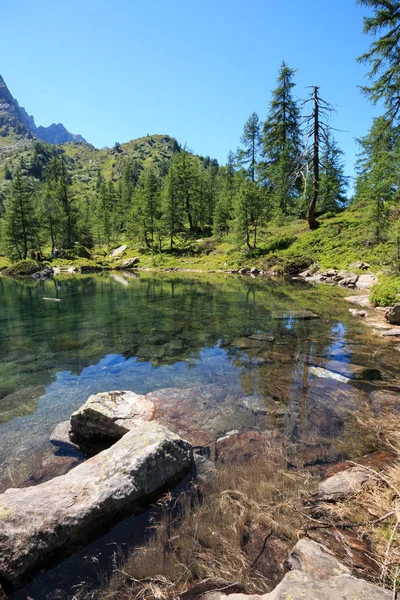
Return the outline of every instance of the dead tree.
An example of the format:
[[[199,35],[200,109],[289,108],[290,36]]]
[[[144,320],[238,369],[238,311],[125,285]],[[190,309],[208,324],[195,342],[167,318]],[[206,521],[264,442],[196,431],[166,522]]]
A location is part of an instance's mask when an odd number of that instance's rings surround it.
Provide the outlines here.
[[[328,114],[334,110],[328,103],[319,96],[319,86],[313,86],[312,91],[308,99],[304,101],[304,106],[311,103],[312,107],[311,113],[302,117],[305,124],[305,136],[312,142],[307,145],[305,154],[306,158],[305,164],[308,170],[312,164],[313,185],[312,196],[308,206],[307,214],[307,218],[310,229],[314,230],[318,228],[319,224],[315,216],[315,211],[318,199],[319,192],[320,172],[320,146],[323,140],[328,134],[330,127],[327,122]]]

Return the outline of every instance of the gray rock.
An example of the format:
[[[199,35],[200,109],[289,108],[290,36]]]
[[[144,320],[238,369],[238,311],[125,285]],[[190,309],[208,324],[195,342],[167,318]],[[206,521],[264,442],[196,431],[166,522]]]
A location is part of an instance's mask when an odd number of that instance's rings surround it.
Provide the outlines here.
[[[301,571],[296,570],[287,573],[282,581],[272,592],[262,595],[231,594],[227,595],[216,592],[210,593],[202,596],[200,600],[321,600],[391,600],[392,593],[366,581],[361,579],[357,579],[348,575],[342,575],[334,578],[328,581],[318,581],[314,579],[308,574]]]
[[[44,268],[44,269],[37,272],[31,275],[31,278],[37,280],[43,280],[50,279],[54,276],[54,272],[52,268]]]
[[[370,268],[370,264],[366,262],[361,261],[357,261],[349,265],[349,268],[352,269],[368,270]]]
[[[359,279],[359,275],[355,274],[353,274],[349,276],[342,279],[341,278],[340,285],[343,287],[355,288],[357,283]]]
[[[384,331],[380,334],[383,336],[394,337],[399,337],[400,335],[400,327],[396,327],[398,328],[393,328],[386,331]]]
[[[363,318],[367,317],[367,312],[362,310],[354,309],[349,309],[349,311],[352,315],[356,317]]]
[[[297,569],[305,572],[316,580],[326,580],[331,579],[340,575],[351,575],[351,570],[343,564],[326,548],[322,545],[310,539],[302,538],[297,543],[290,554],[289,563],[293,570]]]
[[[369,295],[357,295],[353,296],[350,296],[345,298],[345,300],[353,304],[357,304],[358,305],[366,308],[370,308],[371,304],[369,299]]]
[[[123,245],[113,250],[109,255],[110,258],[114,258],[118,257],[123,256],[127,248],[127,245]]]
[[[386,320],[392,325],[400,325],[400,303],[398,303],[393,307],[388,309],[385,315]]]
[[[71,441],[70,434],[70,421],[65,421],[56,425],[51,434],[49,440],[54,446],[59,447],[66,449],[73,450],[77,450],[78,446]]]
[[[67,474],[33,487],[18,489],[10,489],[0,496],[0,576],[3,586],[14,589],[28,579],[32,571],[57,555],[64,555],[88,543],[91,538],[104,527],[113,523],[126,514],[132,514],[143,507],[144,500],[153,495],[190,468],[193,460],[192,446],[159,424],[152,422],[139,425],[111,447],[76,467]]]
[[[93,443],[97,444],[103,440],[107,442],[118,440],[126,433],[143,422],[151,421],[154,417],[155,407],[153,403],[143,395],[139,395],[131,391],[111,391],[90,396],[86,403],[73,413],[70,420],[70,436],[72,441],[78,444]]]
[[[369,479],[371,475],[369,471],[361,467],[352,467],[329,477],[320,483],[316,496],[319,501],[326,501],[328,502],[335,501],[352,496],[360,491],[363,483]]]
[[[132,258],[131,258],[123,260],[121,264],[117,267],[115,268],[122,269],[129,269],[139,265],[140,260],[138,257],[134,257]]]
[[[357,281],[356,286],[357,289],[366,290],[370,289],[374,285],[378,282],[378,278],[375,276],[371,274],[364,274],[360,275]]]

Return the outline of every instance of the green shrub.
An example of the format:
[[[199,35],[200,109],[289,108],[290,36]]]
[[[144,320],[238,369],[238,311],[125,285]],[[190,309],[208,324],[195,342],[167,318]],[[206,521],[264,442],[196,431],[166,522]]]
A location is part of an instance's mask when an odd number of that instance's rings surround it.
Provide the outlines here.
[[[272,240],[265,248],[265,252],[275,252],[279,250],[283,250],[289,248],[297,239],[295,235],[285,234],[287,235],[282,235]]]
[[[370,297],[373,306],[393,306],[395,303],[400,301],[400,277],[394,277],[392,278],[388,278],[373,287]]]

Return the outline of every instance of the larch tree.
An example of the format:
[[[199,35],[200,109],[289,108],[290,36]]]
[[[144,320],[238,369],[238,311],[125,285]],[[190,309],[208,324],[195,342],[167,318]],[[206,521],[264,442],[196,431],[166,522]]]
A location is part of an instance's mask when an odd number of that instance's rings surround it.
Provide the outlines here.
[[[240,140],[243,147],[237,149],[237,160],[240,167],[244,168],[248,177],[253,183],[256,181],[257,169],[260,154],[261,144],[261,123],[257,114],[253,112],[245,123],[242,136]]]
[[[343,152],[338,145],[336,141],[328,130],[322,151],[320,180],[319,191],[319,198],[317,208],[319,213],[337,212],[345,207],[347,202],[346,192],[348,187],[349,178],[345,175],[344,171]]]
[[[359,5],[372,9],[372,14],[364,17],[363,33],[373,36],[373,40],[368,51],[357,59],[362,63],[369,63],[371,68],[368,74],[372,85],[362,87],[362,91],[375,104],[383,102],[387,111],[386,116],[389,122],[394,122],[400,118],[400,2],[396,0],[358,0]]]
[[[273,203],[286,215],[290,211],[291,205],[301,191],[301,179],[297,172],[298,159],[301,152],[301,139],[300,112],[298,104],[294,98],[292,92],[295,85],[293,81],[295,71],[291,69],[283,62],[280,69],[277,81],[277,87],[272,93],[269,113],[262,129],[262,158],[259,169],[261,179],[271,190]]]
[[[29,189],[27,184],[19,168],[14,173],[9,192],[5,200],[2,233],[3,240],[7,254],[13,258],[26,259],[29,251],[34,246],[36,246],[38,229],[34,211],[32,190]]]

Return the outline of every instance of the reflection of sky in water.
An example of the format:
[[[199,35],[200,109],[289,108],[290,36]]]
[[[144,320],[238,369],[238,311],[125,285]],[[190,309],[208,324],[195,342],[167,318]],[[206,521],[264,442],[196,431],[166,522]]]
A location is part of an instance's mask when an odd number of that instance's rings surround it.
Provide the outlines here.
[[[83,369],[79,375],[75,375],[68,371],[61,371],[56,374],[56,380],[46,387],[45,393],[39,400],[38,407],[35,412],[25,417],[18,417],[1,426],[0,449],[0,462],[10,455],[10,447],[13,447],[13,455],[24,453],[46,441],[54,425],[69,418],[73,411],[83,404],[90,395],[115,389],[127,389],[142,394],[158,389],[170,387],[189,387],[199,384],[218,383],[222,385],[238,381],[239,372],[228,358],[225,350],[216,345],[215,347],[202,349],[198,358],[192,360],[178,362],[171,366],[162,366],[154,367],[151,363],[138,361],[136,357],[127,359],[118,354],[108,354],[96,364]]]

